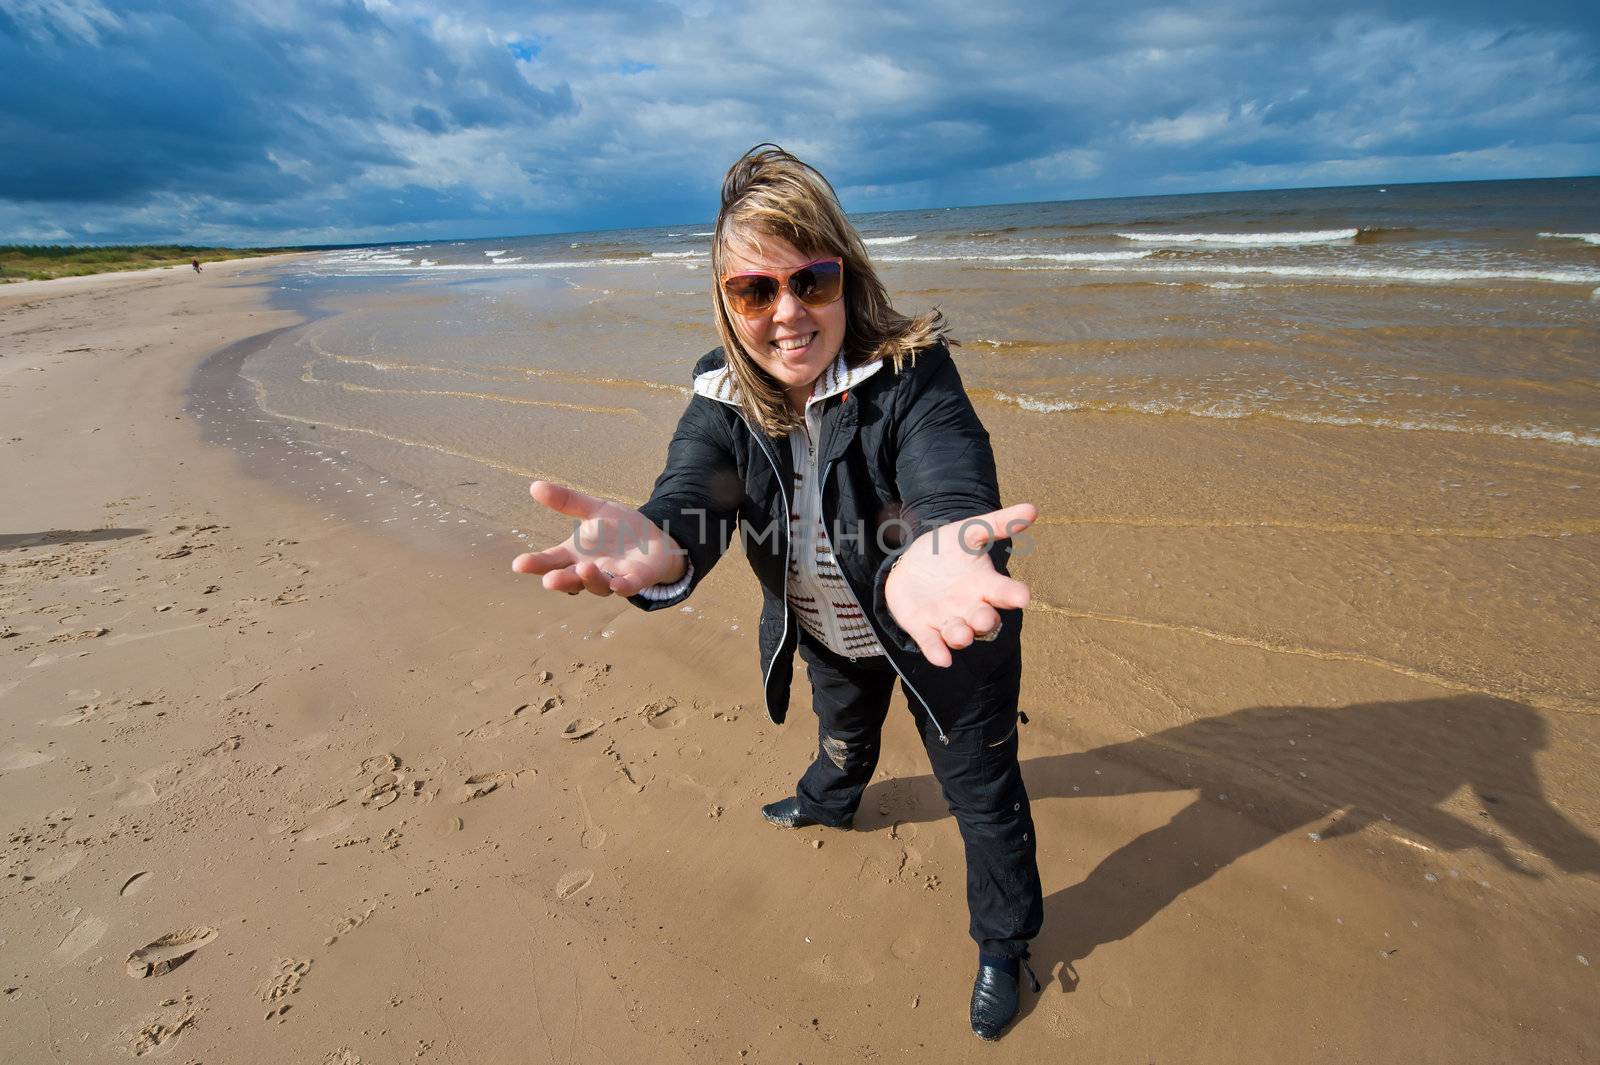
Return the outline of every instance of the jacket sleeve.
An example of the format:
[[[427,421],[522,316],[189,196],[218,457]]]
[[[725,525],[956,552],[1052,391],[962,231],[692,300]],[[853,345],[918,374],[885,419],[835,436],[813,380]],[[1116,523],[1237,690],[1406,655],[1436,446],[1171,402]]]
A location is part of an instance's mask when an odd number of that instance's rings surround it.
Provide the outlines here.
[[[945,347],[927,348],[908,375],[892,430],[896,484],[902,506],[901,517],[909,526],[905,546],[937,527],[999,509],[1000,500],[995,463],[988,434],[965,391],[954,362]],[[918,653],[918,647],[891,616],[884,597],[888,572],[899,555],[887,556],[875,575],[872,608],[884,631],[907,652]],[[1010,550],[1008,541],[998,541],[989,551],[997,569],[1003,572]],[[951,536],[951,543],[939,543],[939,550],[962,550]]]
[[[628,600],[644,610],[658,610],[682,603],[716,564],[729,546],[744,488],[726,433],[726,422],[713,401],[695,395],[681,417],[668,449],[665,468],[656,481],[650,498],[638,509],[685,550],[689,571],[681,589],[664,599],[633,595]]]

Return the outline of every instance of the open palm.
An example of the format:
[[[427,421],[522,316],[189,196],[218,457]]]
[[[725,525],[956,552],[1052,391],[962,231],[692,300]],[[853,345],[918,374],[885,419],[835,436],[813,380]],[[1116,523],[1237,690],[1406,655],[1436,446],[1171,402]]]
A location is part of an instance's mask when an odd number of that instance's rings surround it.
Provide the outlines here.
[[[1023,503],[946,525],[926,533],[913,542],[892,569],[885,586],[885,603],[895,620],[916,643],[929,663],[943,668],[953,662],[951,651],[969,646],[975,638],[994,632],[1000,624],[999,609],[1025,607],[1032,596],[1026,584],[996,571],[986,551],[989,545],[1024,530],[1038,518],[1035,506]]]
[[[541,575],[544,588],[573,595],[585,590],[597,595],[633,595],[646,586],[679,580],[685,572],[686,557],[681,547],[642,513],[616,502],[602,499],[547,481],[534,481],[530,487],[532,498],[547,507],[580,522],[572,535],[558,545],[538,552],[521,554],[511,562],[514,572]]]

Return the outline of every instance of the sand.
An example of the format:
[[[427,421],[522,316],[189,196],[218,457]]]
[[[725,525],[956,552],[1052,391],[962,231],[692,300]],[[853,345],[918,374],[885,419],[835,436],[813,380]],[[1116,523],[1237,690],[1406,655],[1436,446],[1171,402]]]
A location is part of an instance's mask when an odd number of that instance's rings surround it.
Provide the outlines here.
[[[972,971],[959,840],[903,710],[891,714],[882,766],[851,832],[778,832],[758,820],[757,805],[787,793],[815,741],[803,689],[783,730],[764,721],[755,662],[751,578],[731,559],[691,613],[642,614],[621,601],[546,597],[489,551],[388,535],[253,472],[249,450],[208,445],[191,384],[212,353],[299,321],[264,300],[272,264],[238,263],[0,290],[0,821],[0,1058],[10,1061],[354,1062],[831,1061],[1575,1062],[1599,1059],[1600,851],[1594,766],[1600,735],[1592,667],[1555,632],[1521,686],[1485,651],[1481,683],[1471,670],[1396,668],[1415,657],[1352,653],[1335,617],[1310,640],[1282,633],[1297,611],[1294,573],[1252,592],[1231,629],[1094,601],[1094,573],[1137,568],[1193,530],[1049,525],[1095,567],[1063,586],[1029,621],[1022,754],[1040,835],[1047,924],[1033,955],[1045,985],[997,1048],[977,1043],[964,1018]],[[1215,529],[1197,583],[1235,589],[1259,578],[1256,559]],[[361,472],[332,463],[306,471],[343,492]],[[1118,481],[1085,473],[1084,493],[1127,504]],[[1565,549],[1591,558],[1594,533],[1580,529]],[[1092,442],[1102,423],[1087,415],[1073,430]],[[1566,588],[1592,610],[1593,584]]]

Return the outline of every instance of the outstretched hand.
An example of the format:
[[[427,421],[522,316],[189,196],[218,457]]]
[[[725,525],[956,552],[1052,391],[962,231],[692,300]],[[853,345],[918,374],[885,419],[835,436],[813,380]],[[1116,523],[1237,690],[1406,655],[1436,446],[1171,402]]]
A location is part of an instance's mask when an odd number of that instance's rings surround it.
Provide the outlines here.
[[[953,662],[951,651],[967,647],[976,639],[996,631],[1000,624],[999,609],[1026,607],[1032,595],[1026,583],[997,573],[986,551],[994,541],[1006,539],[1028,528],[1038,517],[1034,505],[1022,503],[939,527],[917,538],[894,565],[885,584],[885,603],[895,620],[917,644],[929,664],[945,668]]]
[[[575,532],[560,544],[538,552],[521,554],[511,562],[516,573],[541,574],[544,588],[575,595],[584,590],[603,597],[614,593],[629,596],[650,585],[678,581],[685,573],[686,557],[680,545],[640,512],[616,502],[600,499],[555,483],[541,480],[530,484],[532,499],[561,514],[580,520]]]

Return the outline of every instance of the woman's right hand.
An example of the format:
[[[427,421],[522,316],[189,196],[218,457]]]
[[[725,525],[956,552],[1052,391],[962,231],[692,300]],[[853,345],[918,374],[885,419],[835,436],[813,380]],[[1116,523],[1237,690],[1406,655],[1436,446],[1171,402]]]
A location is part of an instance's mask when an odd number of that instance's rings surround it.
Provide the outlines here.
[[[632,595],[653,584],[676,582],[686,573],[687,557],[681,546],[641,513],[616,502],[600,499],[561,485],[542,480],[531,483],[530,490],[533,499],[556,512],[580,520],[572,536],[547,550],[519,555],[512,561],[513,572],[543,575],[542,584],[548,589],[574,595],[585,590],[597,595]]]

